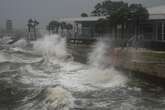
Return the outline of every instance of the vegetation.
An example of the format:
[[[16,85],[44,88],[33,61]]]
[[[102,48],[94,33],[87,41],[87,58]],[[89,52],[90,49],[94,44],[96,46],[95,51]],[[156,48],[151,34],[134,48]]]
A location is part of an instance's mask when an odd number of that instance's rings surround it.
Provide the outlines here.
[[[34,31],[32,32],[34,32],[34,36],[33,40],[36,40],[37,35],[36,34],[36,26],[40,25],[38,24],[40,23],[36,20],[29,19],[28,22],[27,27],[28,25],[28,32]]]
[[[88,17],[88,14],[87,13],[83,13],[82,12],[81,17]]]
[[[53,20],[52,22],[51,20],[47,27],[47,29],[48,31],[53,33],[57,33],[60,25],[61,24],[57,21]]]
[[[28,22],[27,26],[28,24],[28,30],[30,33],[31,29],[35,29],[38,24],[39,26],[39,22],[36,20],[29,19]]]
[[[130,21],[134,23],[136,28],[136,32],[138,32],[138,29],[140,21],[147,20],[149,15],[147,9],[140,4],[129,4],[122,1],[116,1],[106,0],[102,2],[97,4],[94,8],[94,11],[91,12],[93,16],[105,16],[107,17],[104,23],[106,22],[107,25],[109,25],[109,27],[113,27],[115,30],[117,27],[117,25],[121,25],[123,31],[124,27],[128,28],[127,27],[127,25]],[[136,35],[139,33],[135,33]],[[99,20],[98,22],[100,22]]]
[[[101,20],[98,20],[95,26],[95,31],[100,34],[103,35],[107,30],[107,26],[108,28],[107,22],[106,24],[107,21],[103,19],[99,19]]]
[[[70,31],[71,30],[73,29],[73,25],[68,23],[68,24],[65,25],[66,30]]]
[[[165,61],[165,52],[144,52],[140,54],[145,58],[143,59],[145,59],[149,61],[154,61],[152,60],[156,61],[154,60],[159,61],[163,61],[161,62]]]
[[[50,22],[47,27],[47,30],[52,33],[58,33],[59,31],[59,27],[61,30],[63,34],[64,29],[65,30],[69,31],[73,29],[73,28],[72,24],[67,23],[63,22],[60,22],[54,20],[50,21]]]

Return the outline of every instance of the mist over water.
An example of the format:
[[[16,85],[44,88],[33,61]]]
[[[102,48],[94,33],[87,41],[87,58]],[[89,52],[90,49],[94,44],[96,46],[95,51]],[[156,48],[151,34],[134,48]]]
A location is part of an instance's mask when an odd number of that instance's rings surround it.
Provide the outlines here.
[[[108,64],[109,61],[110,63],[110,57],[109,59],[105,59],[107,58],[105,54],[106,54],[107,48],[106,44],[102,41],[98,42],[97,42],[94,49],[90,54],[89,52],[89,59],[88,57],[89,61],[89,65],[101,68]]]
[[[82,92],[88,91],[92,91],[110,87],[121,86],[119,85],[124,85],[127,79],[111,66],[107,66],[107,60],[105,56],[106,46],[103,42],[99,42],[96,46],[92,53],[90,53],[89,58],[89,63],[86,65],[79,63],[74,61],[71,54],[69,54],[66,48],[66,44],[65,39],[57,35],[46,35],[46,36],[33,43],[34,44],[33,48],[36,52],[42,56],[43,60],[43,62],[39,68],[35,68],[30,65],[23,67],[22,71],[28,72],[24,74],[30,75],[30,76],[26,76],[20,80],[25,83],[30,84],[41,87],[44,86],[54,86],[59,85],[58,87],[52,88],[47,89],[47,96],[45,100],[47,100],[52,102],[54,103],[48,104],[51,108],[47,107],[51,110],[56,109],[62,104],[65,105],[69,107],[68,103],[69,104],[73,104],[70,91],[84,91]],[[31,77],[32,74],[33,77]],[[42,76],[43,78],[40,77]]]
[[[47,71],[51,71],[53,72],[59,69],[59,73],[53,73],[58,77],[58,81],[59,81],[61,85],[69,89],[77,91],[78,90],[83,91],[90,90],[98,88],[101,88],[106,85],[113,86],[118,86],[124,84],[127,78],[122,75],[110,65],[108,63],[110,62],[110,58],[109,58],[105,55],[106,51],[106,45],[102,42],[98,42],[95,47],[93,51],[89,54],[89,63],[86,65],[79,63],[74,61],[72,55],[68,53],[67,49],[66,48],[66,44],[65,39],[57,35],[46,35],[45,37],[35,42],[34,43],[34,50],[42,55],[44,59],[44,66],[45,66],[50,69]],[[114,78],[121,79],[116,82],[115,80],[117,80]],[[46,69],[45,67],[44,70]],[[52,69],[54,68],[55,70]]]
[[[66,45],[65,39],[57,35],[44,35],[46,36],[33,43],[34,45],[34,49],[38,52],[42,54],[44,56],[52,57],[57,58],[62,58],[66,56],[67,56]]]
[[[11,104],[13,108],[7,108],[13,110],[80,110],[91,110],[95,109],[102,110],[112,109],[117,110],[131,110],[132,107],[137,107],[134,105],[130,106],[132,101],[136,98],[128,97],[130,91],[142,92],[140,88],[127,90],[126,84],[129,80],[127,77],[113,67],[111,59],[109,56],[109,46],[103,41],[98,41],[91,52],[89,53],[88,60],[87,64],[83,64],[79,62],[74,61],[74,58],[70,52],[71,51],[75,51],[67,48],[65,39],[58,35],[45,35],[44,37],[32,43],[33,45],[31,49],[27,48],[24,44],[28,42],[21,40],[17,42],[11,48],[7,50],[5,49],[0,52],[0,67],[1,69],[0,74],[1,78],[0,80],[0,84],[5,85],[4,88],[0,92],[1,94],[10,88],[9,94],[5,94],[7,98],[5,100],[7,105]],[[9,101],[8,96],[12,96],[13,102]],[[5,104],[1,106],[5,108]],[[1,101],[4,102],[4,100]]]

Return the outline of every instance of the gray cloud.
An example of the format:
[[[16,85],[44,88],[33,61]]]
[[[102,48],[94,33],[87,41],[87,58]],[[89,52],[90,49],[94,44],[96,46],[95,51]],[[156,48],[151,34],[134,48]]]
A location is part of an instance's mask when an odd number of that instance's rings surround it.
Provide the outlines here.
[[[29,18],[35,18],[40,21],[40,22],[42,26],[48,23],[49,20],[55,19],[59,17],[75,17],[79,16],[82,12],[87,12],[89,13],[93,8],[96,3],[103,0],[0,0],[0,27],[4,26],[5,24],[6,19],[12,19],[15,25],[14,26],[18,28],[27,26],[26,25],[26,23]],[[152,6],[156,5],[165,4],[165,0],[124,0],[131,3],[135,2],[139,2],[142,3],[146,6]]]

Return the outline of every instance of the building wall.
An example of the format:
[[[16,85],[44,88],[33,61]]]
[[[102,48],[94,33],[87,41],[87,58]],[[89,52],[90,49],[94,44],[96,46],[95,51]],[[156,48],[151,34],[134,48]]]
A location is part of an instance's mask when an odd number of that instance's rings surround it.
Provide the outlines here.
[[[147,22],[141,23],[141,28],[140,32],[142,36],[142,40],[148,40],[155,41],[159,42],[157,41],[161,42],[165,42],[165,20],[156,20],[152,21],[152,20]]]
[[[13,27],[13,25],[12,20],[7,20],[6,23],[6,29],[7,33],[12,33]]]
[[[130,44],[130,46],[140,47],[147,48],[159,49],[165,47],[165,19],[163,20],[150,20],[143,22],[142,22],[137,25],[136,23],[130,22],[128,22],[127,24],[119,25],[115,26],[117,27],[107,27],[106,31],[103,33],[97,33],[95,27],[96,29],[96,22],[98,21],[86,21],[76,22],[77,29],[76,27],[74,33],[76,34],[71,34],[75,36],[71,38],[81,39],[85,39],[88,40],[92,39],[96,39],[100,36],[103,37],[105,36],[110,38],[113,40],[114,38],[114,42],[118,45],[118,44],[121,46],[125,46]],[[101,26],[100,28],[102,28]],[[162,45],[159,45],[160,44]]]

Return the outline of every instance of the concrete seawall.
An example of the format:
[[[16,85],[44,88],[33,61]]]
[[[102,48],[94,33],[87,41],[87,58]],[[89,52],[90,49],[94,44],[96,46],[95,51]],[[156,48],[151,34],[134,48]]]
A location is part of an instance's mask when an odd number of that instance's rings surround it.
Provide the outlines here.
[[[127,48],[123,49],[119,48],[114,49],[114,50],[116,54],[114,59],[113,59],[115,63],[113,64],[117,67],[139,72],[154,76],[162,78],[165,78],[165,52],[160,52],[147,50],[143,49]],[[117,59],[116,57],[117,55]],[[113,55],[112,56],[113,58]]]
[[[115,67],[120,68],[126,69],[131,71],[135,71],[138,73],[145,73],[143,74],[151,75],[156,77],[165,78],[165,51],[153,51],[144,49],[126,48],[115,48],[113,49],[107,50],[107,53],[109,58]],[[75,46],[68,46],[69,49],[72,50],[71,53],[74,57],[75,60],[79,62],[86,63],[88,59],[87,58],[89,51],[90,53],[92,49],[91,46],[84,46],[79,45]]]

